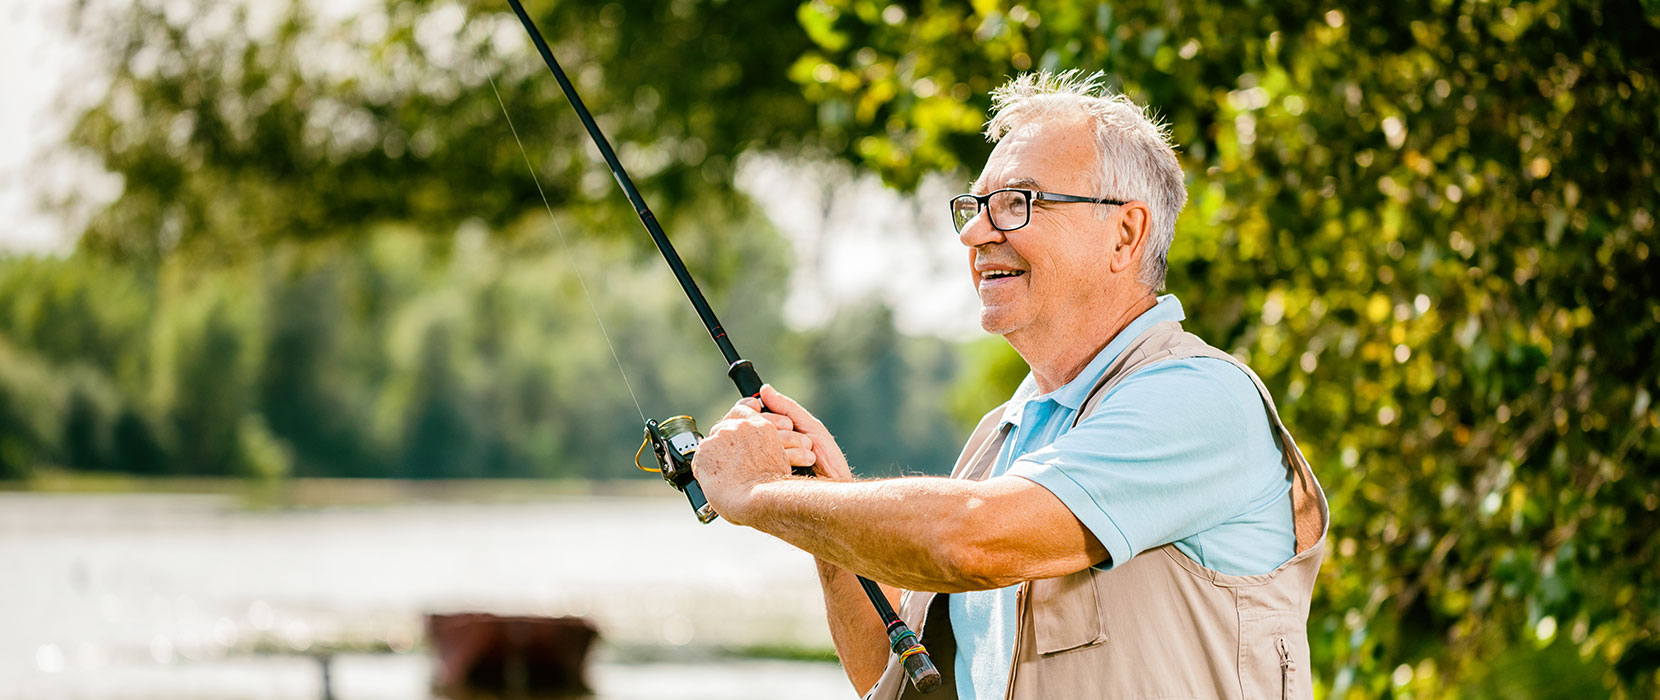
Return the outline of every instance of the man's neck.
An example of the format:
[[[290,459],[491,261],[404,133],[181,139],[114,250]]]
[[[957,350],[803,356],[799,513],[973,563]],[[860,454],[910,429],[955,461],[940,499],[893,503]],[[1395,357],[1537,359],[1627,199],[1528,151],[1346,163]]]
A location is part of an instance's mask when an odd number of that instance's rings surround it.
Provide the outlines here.
[[[1007,336],[1007,340],[1030,366],[1039,394],[1047,394],[1071,381],[1121,332],[1138,317],[1156,305],[1156,296],[1148,293],[1127,304],[1116,306],[1118,312],[1105,322],[1094,322],[1078,328],[1056,328],[1045,337]]]

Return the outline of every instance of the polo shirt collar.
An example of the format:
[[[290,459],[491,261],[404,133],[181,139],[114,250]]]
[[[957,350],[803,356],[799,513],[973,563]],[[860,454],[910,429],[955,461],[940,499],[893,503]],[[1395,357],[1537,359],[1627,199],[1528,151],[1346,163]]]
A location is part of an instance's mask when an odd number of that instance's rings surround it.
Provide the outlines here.
[[[1158,296],[1155,306],[1142,313],[1115,336],[1074,379],[1047,395],[1038,396],[1034,377],[1029,372],[1011,398],[1002,422],[1018,425],[1026,404],[1041,400],[1051,400],[1074,411],[1079,409],[1106,370],[1127,347],[1150,327],[1161,322],[1185,320],[1185,312],[1178,298],[1172,294]]]

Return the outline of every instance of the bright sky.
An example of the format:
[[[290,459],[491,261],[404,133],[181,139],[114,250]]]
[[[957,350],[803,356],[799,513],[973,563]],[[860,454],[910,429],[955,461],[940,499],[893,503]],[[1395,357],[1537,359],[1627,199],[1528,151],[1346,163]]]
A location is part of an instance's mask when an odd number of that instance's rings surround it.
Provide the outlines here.
[[[62,252],[71,244],[57,220],[42,215],[33,204],[41,187],[53,191],[67,183],[63,168],[39,169],[37,161],[51,145],[61,139],[66,127],[50,108],[62,85],[77,72],[77,59],[82,55],[63,30],[67,2],[47,0],[7,0],[0,8],[0,93],[5,107],[0,109],[0,249],[39,252]]]
[[[754,157],[741,160],[737,180],[739,187],[754,196],[768,216],[790,238],[796,251],[795,284],[787,301],[788,320],[797,327],[813,327],[827,320],[839,307],[863,299],[881,299],[894,309],[896,325],[902,332],[962,338],[982,335],[978,322],[978,300],[972,287],[966,250],[960,244],[949,220],[947,200],[962,189],[962,183],[941,177],[927,178],[914,195],[906,196],[885,187],[874,175],[847,180],[846,166],[794,163],[775,158]]]
[[[905,197],[882,186],[874,176],[852,179],[842,170],[824,170],[825,166],[746,157],[738,175],[739,186],[756,197],[772,220],[789,236],[797,253],[798,280],[788,300],[791,324],[810,328],[828,319],[839,307],[865,299],[880,299],[894,308],[899,329],[906,333],[966,337],[978,334],[977,305],[967,271],[966,256],[950,228],[945,202],[956,184],[938,178],[927,181],[915,196]],[[87,213],[119,193],[120,179],[102,172],[95,164],[70,159],[58,146],[68,129],[65,86],[77,86],[67,98],[72,104],[88,104],[105,88],[85,58],[87,52],[67,30],[68,0],[5,0],[0,3],[0,109],[0,251],[67,254]],[[71,222],[42,212],[36,203],[41,196],[77,196],[82,202]],[[339,2],[323,4],[331,15],[339,12]]]

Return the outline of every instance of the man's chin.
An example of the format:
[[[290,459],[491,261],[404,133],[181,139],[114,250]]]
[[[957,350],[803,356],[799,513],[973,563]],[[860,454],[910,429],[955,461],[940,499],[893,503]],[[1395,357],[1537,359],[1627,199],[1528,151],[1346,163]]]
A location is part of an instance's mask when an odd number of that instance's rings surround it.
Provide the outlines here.
[[[1018,329],[1020,326],[1014,314],[1007,309],[983,306],[981,310],[980,321],[982,329],[988,333],[996,335],[1006,335]]]

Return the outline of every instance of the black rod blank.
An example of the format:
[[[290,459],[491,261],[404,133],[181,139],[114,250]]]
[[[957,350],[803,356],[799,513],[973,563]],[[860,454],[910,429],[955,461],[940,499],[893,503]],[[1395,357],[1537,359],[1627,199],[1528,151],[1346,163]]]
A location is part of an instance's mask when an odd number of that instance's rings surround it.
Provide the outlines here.
[[[648,207],[591,114],[551,52],[543,37],[518,0],[509,0],[512,7],[583,124],[659,250],[662,254],[728,363],[737,363],[742,359],[725,333],[708,302],[692,278],[655,217]]]
[[[703,295],[619,160],[611,146],[519,0],[508,0],[541,56],[570,102],[604,159],[729,365],[728,374],[743,396],[758,397],[762,383],[752,364],[740,356]],[[910,681],[920,692],[929,693],[941,686],[941,676],[915,635],[897,615],[878,584],[860,575],[859,581],[884,624],[892,652],[900,655]],[[813,474],[810,468],[798,469],[796,473]]]

